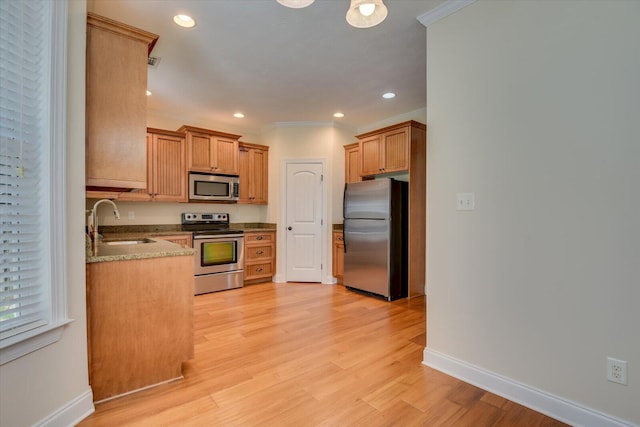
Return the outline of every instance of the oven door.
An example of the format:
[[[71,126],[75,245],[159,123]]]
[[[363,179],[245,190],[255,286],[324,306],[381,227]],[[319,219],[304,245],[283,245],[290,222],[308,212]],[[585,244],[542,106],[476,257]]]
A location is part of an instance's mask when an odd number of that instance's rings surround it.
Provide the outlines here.
[[[195,236],[193,242],[196,251],[195,258],[195,276],[215,273],[219,273],[242,270],[244,265],[244,237],[240,235],[222,236]]]

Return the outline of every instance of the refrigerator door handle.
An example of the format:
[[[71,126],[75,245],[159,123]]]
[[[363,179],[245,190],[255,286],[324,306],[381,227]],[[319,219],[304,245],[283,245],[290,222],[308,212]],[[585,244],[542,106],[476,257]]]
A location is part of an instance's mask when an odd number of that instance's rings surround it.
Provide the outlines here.
[[[344,249],[343,250],[345,254],[347,251],[347,243],[346,222],[347,224],[346,217],[346,195],[347,187],[348,183],[345,183],[344,187],[343,196],[343,245]]]
[[[347,251],[347,221],[343,221],[343,252],[346,253]]]

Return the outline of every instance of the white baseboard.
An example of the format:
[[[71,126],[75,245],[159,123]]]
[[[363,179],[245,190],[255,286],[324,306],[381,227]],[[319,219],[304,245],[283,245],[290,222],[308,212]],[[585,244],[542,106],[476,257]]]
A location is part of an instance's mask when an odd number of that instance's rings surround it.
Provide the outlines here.
[[[95,411],[93,400],[92,390],[89,388],[83,393],[54,412],[44,419],[34,425],[40,427],[70,427],[75,425]]]
[[[445,354],[425,348],[423,355],[423,364],[452,376],[541,413],[563,422],[574,426],[595,427],[638,427],[637,425],[600,412],[535,388],[451,357]]]

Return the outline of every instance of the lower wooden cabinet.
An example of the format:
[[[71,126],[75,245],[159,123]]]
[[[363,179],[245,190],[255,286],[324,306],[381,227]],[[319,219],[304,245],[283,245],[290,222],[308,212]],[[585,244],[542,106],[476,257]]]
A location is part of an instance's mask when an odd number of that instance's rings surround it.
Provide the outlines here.
[[[249,232],[245,231],[245,259],[244,282],[246,284],[270,281],[275,273],[275,245],[276,231],[269,231]]]
[[[94,401],[98,401],[182,377],[182,363],[194,356],[193,318],[194,288],[194,265],[192,255],[155,258],[91,263],[87,264],[87,313],[89,380],[93,393]]]
[[[333,231],[333,260],[332,273],[334,277],[338,280],[338,283],[343,283],[344,265],[344,246],[343,231]]]
[[[193,242],[191,234],[180,234],[178,235],[168,235],[152,236],[159,239],[160,239],[169,241],[180,245],[184,247],[191,248]]]

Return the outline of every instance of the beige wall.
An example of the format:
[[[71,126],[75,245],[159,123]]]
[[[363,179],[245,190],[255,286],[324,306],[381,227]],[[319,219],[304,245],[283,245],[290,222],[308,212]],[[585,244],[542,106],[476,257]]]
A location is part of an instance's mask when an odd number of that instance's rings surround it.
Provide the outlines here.
[[[0,425],[14,427],[34,425],[89,392],[87,364],[85,297],[84,246],[83,224],[84,220],[84,132],[85,24],[86,13],[84,1],[70,0],[69,5],[68,68],[67,113],[67,228],[67,278],[68,314],[74,321],[65,328],[62,339],[56,343],[0,366]]]
[[[640,324],[640,196],[639,75],[640,1],[496,1],[480,0],[427,28],[428,191],[427,238],[428,349],[597,411],[640,424],[640,342],[637,329]],[[605,368],[608,356],[629,361],[628,386],[607,382]],[[476,211],[456,212],[455,201],[457,192],[476,192]]]

